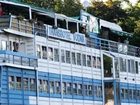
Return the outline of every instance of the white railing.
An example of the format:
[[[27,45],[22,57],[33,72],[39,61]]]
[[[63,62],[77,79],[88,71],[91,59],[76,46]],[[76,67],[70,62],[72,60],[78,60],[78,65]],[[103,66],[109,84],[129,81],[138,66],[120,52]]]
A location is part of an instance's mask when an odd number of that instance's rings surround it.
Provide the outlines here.
[[[130,45],[123,43],[113,41],[100,38],[94,37],[92,38],[87,38],[87,46],[103,50],[105,50],[118,53],[130,55],[140,57],[140,48],[135,46]]]
[[[37,62],[37,58],[36,57],[28,56],[18,52],[7,51],[1,50],[0,53],[0,63],[7,63],[11,64],[20,65],[26,67],[34,67],[34,68],[38,66]]]

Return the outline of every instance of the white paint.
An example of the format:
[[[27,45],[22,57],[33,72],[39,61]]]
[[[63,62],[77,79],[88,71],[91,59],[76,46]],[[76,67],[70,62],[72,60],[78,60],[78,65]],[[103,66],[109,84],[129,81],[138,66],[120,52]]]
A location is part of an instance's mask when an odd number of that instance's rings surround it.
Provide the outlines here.
[[[39,100],[39,104],[37,105],[102,105],[102,102],[96,101],[81,100],[69,99],[63,99],[63,102],[61,98],[51,98],[43,97],[39,97],[38,100]],[[35,99],[36,101],[36,97],[33,96],[29,96],[29,104],[33,105],[36,103]]]

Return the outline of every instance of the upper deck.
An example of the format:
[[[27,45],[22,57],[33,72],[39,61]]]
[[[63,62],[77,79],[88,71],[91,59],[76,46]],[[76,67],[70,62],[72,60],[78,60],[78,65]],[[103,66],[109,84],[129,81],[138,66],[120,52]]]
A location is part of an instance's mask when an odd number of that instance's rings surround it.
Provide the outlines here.
[[[58,40],[62,40],[67,41],[71,43],[76,43],[85,46],[102,50],[104,50],[117,53],[129,55],[139,57],[140,55],[140,48],[135,46],[130,45],[127,43],[122,43],[109,40],[101,38],[96,37],[88,38],[90,37],[85,37],[85,34],[84,34],[78,30],[79,28],[79,26],[75,26],[78,27],[76,31],[72,33],[70,29],[66,29],[61,27],[55,27],[54,25],[50,25],[39,22],[32,22],[31,20],[27,19],[20,19],[20,17],[11,15],[2,15],[4,16],[0,16],[0,27],[1,31],[2,31],[16,35],[17,35],[33,39],[35,35],[41,36],[47,38],[54,38]],[[79,24],[78,21],[77,24]]]

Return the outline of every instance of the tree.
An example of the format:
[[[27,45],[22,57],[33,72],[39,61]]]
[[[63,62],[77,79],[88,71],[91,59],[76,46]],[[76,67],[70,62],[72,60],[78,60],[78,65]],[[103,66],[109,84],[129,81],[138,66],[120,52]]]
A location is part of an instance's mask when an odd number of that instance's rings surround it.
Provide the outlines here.
[[[131,44],[135,45],[140,47],[139,40],[140,42],[140,16],[139,18],[140,14],[140,0],[135,4],[137,5],[133,5],[129,2],[126,2],[129,4],[129,8],[126,9],[126,12],[128,15],[127,19],[130,19],[125,21],[127,22],[124,22],[123,26],[124,26],[128,27],[125,29],[129,32],[130,31],[134,33],[133,37],[130,41]]]
[[[55,4],[54,11],[55,9],[55,12],[59,13],[63,13],[63,7],[64,9],[63,5],[63,1],[61,0],[57,0]]]
[[[75,16],[79,15],[81,9],[83,9],[83,7],[81,3],[80,4],[80,0],[22,0],[22,2],[30,4],[41,7],[47,9],[53,10],[55,12],[64,14],[68,16]]]
[[[80,0],[64,0],[63,3],[63,7],[62,11],[64,11],[62,13],[68,16],[77,16],[78,15],[79,17],[80,10],[84,8],[83,7],[81,3],[80,4]]]
[[[54,8],[56,1],[55,0],[22,0],[22,2],[34,5],[40,7],[48,9],[52,9],[50,10],[54,9]]]
[[[105,2],[101,1],[92,1],[92,5],[87,9],[89,13],[93,14],[93,15],[105,20],[112,22],[118,23],[120,21],[128,15],[124,12],[126,11],[122,9],[121,6],[121,2],[117,0],[113,1],[114,0],[109,0]]]

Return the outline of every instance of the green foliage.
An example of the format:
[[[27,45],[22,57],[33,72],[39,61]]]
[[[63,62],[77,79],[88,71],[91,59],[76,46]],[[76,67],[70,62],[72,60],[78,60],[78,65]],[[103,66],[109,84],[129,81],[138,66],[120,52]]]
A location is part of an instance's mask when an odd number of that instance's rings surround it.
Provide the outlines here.
[[[22,0],[22,2],[31,4],[37,6],[48,9],[53,10],[55,12],[64,14],[68,16],[75,16],[79,15],[81,9],[83,9],[83,7],[81,3],[80,4],[80,0]]]
[[[121,8],[121,3],[120,1],[116,1],[108,0],[107,2],[99,1],[93,1],[91,6],[89,7],[88,8],[88,12],[92,14],[93,14],[93,15],[106,20],[109,21],[113,22],[117,22],[123,19],[124,18],[126,18],[127,14],[124,12],[126,11]]]
[[[53,0],[22,0],[22,2],[30,4],[44,8],[49,9],[54,9],[55,3],[57,1]]]
[[[63,14],[67,15],[68,16],[75,16],[79,15],[81,9],[83,8],[81,2],[80,4],[80,0],[64,0],[63,3]]]

